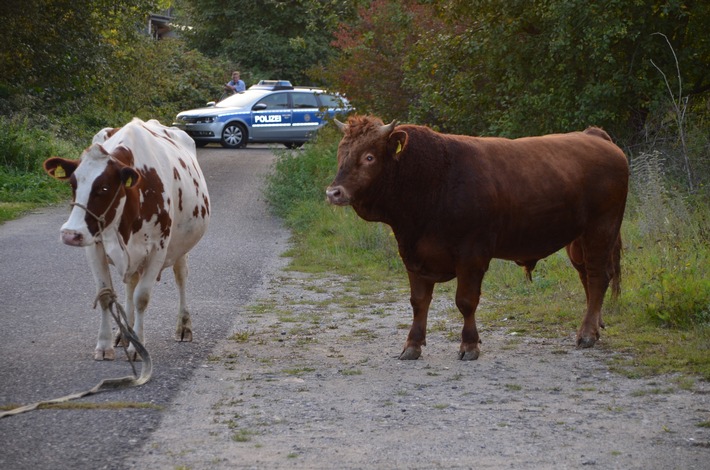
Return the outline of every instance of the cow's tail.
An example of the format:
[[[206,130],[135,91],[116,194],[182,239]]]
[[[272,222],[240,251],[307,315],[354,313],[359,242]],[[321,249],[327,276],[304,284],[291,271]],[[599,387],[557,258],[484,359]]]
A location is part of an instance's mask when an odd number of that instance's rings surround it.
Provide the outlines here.
[[[619,233],[612,251],[611,262],[611,281],[612,299],[618,299],[621,292],[621,266],[622,244],[621,235]]]

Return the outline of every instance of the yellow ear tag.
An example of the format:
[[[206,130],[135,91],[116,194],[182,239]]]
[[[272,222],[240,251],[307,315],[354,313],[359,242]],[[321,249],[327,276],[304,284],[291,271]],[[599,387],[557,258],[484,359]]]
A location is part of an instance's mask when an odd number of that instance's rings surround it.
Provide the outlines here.
[[[55,170],[53,175],[57,178],[64,178],[66,177],[66,173],[62,166],[60,165],[58,165]]]
[[[396,154],[400,153],[402,150],[402,146],[401,141],[398,141],[398,145],[396,150]]]
[[[125,183],[125,187],[127,188],[130,188],[132,183],[132,177],[128,177]]]

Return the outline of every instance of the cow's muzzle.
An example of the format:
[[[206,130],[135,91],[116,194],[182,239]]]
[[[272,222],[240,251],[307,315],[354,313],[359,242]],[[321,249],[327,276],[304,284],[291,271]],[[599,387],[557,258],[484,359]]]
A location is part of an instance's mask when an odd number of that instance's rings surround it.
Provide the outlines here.
[[[61,230],[61,240],[64,244],[72,246],[85,246],[84,238],[83,233],[72,230]]]
[[[350,204],[350,200],[342,186],[331,186],[326,189],[326,195],[328,200],[331,204],[338,205],[342,206]]]

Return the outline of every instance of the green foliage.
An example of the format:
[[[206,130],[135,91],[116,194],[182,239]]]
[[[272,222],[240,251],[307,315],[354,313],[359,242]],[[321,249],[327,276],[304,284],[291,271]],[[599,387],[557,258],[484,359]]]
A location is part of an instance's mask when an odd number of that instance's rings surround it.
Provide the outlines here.
[[[485,135],[522,136],[583,129],[590,125],[602,126],[625,147],[654,144],[669,135],[660,133],[658,125],[669,127],[675,136],[681,135],[667,116],[671,110],[665,74],[675,98],[699,109],[708,103],[710,46],[702,27],[710,21],[710,3],[683,1],[610,0],[602,3],[577,0],[509,0],[502,9],[499,1],[486,0],[435,2],[404,0],[374,0],[361,8],[355,21],[340,24],[334,45],[340,51],[322,71],[332,87],[346,92],[360,112],[380,114],[383,118],[424,124],[452,133]],[[699,134],[709,135],[707,120],[699,124]],[[708,160],[706,150],[689,157]],[[693,177],[709,174],[696,171]],[[699,148],[707,145],[707,136]]]
[[[659,152],[639,155],[631,164],[633,198],[628,212],[624,240],[627,248],[624,258],[625,269],[635,274],[625,282],[627,291],[634,293],[627,300],[631,309],[642,312],[652,321],[659,325],[677,328],[688,328],[703,324],[710,325],[710,220],[708,216],[710,209],[706,200],[698,196],[685,197],[667,187],[669,179],[665,174],[665,161]]]
[[[44,131],[28,127],[27,121],[6,119],[0,116],[0,127],[3,131],[0,135],[0,222],[12,219],[20,213],[39,205],[57,202],[70,194],[67,185],[48,177],[42,167],[43,161],[52,156],[77,157],[79,150],[68,142],[57,139],[51,131]]]
[[[76,100],[100,90],[111,78],[112,64],[109,58],[126,45],[129,39],[137,35],[154,3],[150,0],[21,0],[5,0],[0,7],[0,28],[3,32],[3,51],[0,55],[0,78],[1,88],[10,93],[29,93],[39,97],[46,102]]]
[[[145,32],[147,14],[157,6],[153,0],[123,0],[119,2],[100,0],[72,2],[60,0],[44,1],[30,0],[19,5],[16,0],[0,5],[0,25],[4,33],[4,47],[0,55],[0,114],[15,119],[26,118],[29,126],[48,130],[83,147],[98,130],[104,127],[119,127],[136,116],[146,119],[157,119],[169,125],[178,111],[195,107],[218,97],[221,92],[225,62],[206,58],[197,51],[189,50],[181,39],[154,41]]]
[[[338,18],[347,18],[351,16],[353,2],[342,0],[296,0],[288,2],[277,0],[265,0],[257,2],[250,0],[234,0],[226,3],[220,0],[185,0],[178,3],[183,21],[191,25],[192,29],[188,34],[191,46],[208,56],[230,58],[231,68],[241,71],[242,78],[249,85],[261,79],[289,79],[295,84],[304,85],[310,83],[306,71],[326,61],[332,53],[329,43]]]

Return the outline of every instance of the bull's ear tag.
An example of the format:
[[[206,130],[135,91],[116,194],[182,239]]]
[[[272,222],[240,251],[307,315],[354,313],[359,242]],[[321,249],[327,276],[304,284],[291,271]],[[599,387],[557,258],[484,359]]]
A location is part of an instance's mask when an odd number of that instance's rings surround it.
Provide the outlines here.
[[[57,165],[57,166],[54,171],[53,176],[57,178],[64,178],[66,177],[66,173],[64,169],[61,165]]]
[[[396,154],[399,154],[402,150],[402,145],[401,141],[398,141],[397,145]]]
[[[125,183],[125,187],[128,188],[130,188],[132,184],[132,177],[129,176],[126,181]]]

